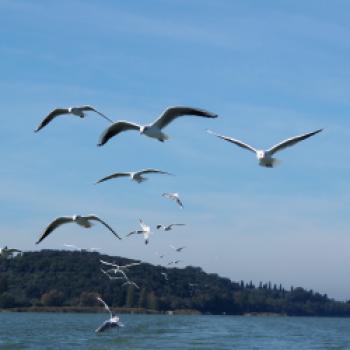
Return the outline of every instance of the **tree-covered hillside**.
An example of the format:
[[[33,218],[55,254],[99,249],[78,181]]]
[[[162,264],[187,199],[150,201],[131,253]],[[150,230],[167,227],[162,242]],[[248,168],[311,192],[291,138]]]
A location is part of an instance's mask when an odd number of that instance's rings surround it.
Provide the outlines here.
[[[205,273],[199,267],[173,268],[166,268],[162,266],[154,266],[146,263],[130,268],[127,272],[128,277],[139,285],[140,290],[131,285],[123,287],[120,280],[111,281],[101,271],[100,259],[112,261],[122,265],[132,262],[126,258],[112,257],[93,252],[44,250],[39,252],[26,252],[22,255],[9,259],[0,259],[0,308],[28,307],[96,306],[96,295],[101,295],[111,306],[148,309],[162,312],[170,310],[183,309],[197,310],[201,312],[214,314],[275,313],[295,315],[350,316],[350,303],[332,301],[326,296],[299,288],[293,288],[287,291],[281,285],[277,286],[270,283],[261,283],[257,286],[242,281],[238,283],[214,274]],[[168,281],[161,273],[167,272]]]

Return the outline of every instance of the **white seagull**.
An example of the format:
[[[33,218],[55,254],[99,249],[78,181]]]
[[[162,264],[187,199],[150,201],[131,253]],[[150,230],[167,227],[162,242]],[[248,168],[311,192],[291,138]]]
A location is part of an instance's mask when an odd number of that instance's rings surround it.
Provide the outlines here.
[[[102,146],[111,138],[117,135],[122,132],[130,130],[134,130],[138,131],[142,134],[152,138],[154,138],[162,142],[168,139],[168,136],[161,130],[177,118],[183,116],[187,115],[198,116],[208,118],[216,118],[217,114],[212,113],[205,110],[190,107],[178,106],[174,106],[166,109],[161,115],[161,116],[152,123],[148,125],[141,125],[134,123],[126,121],[118,121],[114,123],[105,130],[101,136],[99,141],[98,146]]]
[[[110,272],[108,272],[112,270],[112,269],[107,271],[101,268],[102,269],[100,269],[102,273],[106,275],[110,280],[121,280],[119,279],[125,280],[126,276],[124,273],[125,272],[119,271],[122,275],[121,277],[115,276],[111,276]]]
[[[173,229],[172,228],[175,226],[185,226],[185,224],[178,224],[174,223],[176,224],[164,225],[159,224],[155,227],[158,229],[161,229],[165,231],[169,231]]]
[[[180,252],[185,248],[187,247],[184,246],[176,248],[175,246],[171,245],[170,246],[171,248],[178,252]]]
[[[50,112],[42,121],[39,125],[34,131],[37,132],[40,130],[52,121],[55,117],[68,114],[74,115],[83,118],[86,116],[86,112],[92,111],[98,114],[110,122],[113,123],[113,121],[100,112],[95,109],[94,107],[86,105],[77,107],[61,108],[57,108]]]
[[[120,322],[120,318],[116,315],[113,316],[113,314],[108,306],[101,297],[97,297],[97,300],[104,305],[105,309],[109,312],[110,316],[110,319],[106,320],[102,325],[95,330],[96,333],[104,332],[105,331],[114,328],[119,328],[125,326]]]
[[[279,163],[278,159],[272,157],[274,154],[288,147],[290,147],[301,141],[306,139],[322,131],[324,129],[318,129],[318,130],[300,135],[287,139],[275,145],[267,150],[260,150],[256,149],[249,145],[239,140],[231,138],[226,136],[220,135],[209,130],[208,132],[222,139],[235,144],[240,147],[248,150],[256,154],[260,166],[266,167],[268,168],[272,168]]]
[[[113,267],[107,271],[110,272],[112,272],[116,274],[121,271],[124,271],[133,266],[141,265],[142,264],[141,262],[137,262],[124,265],[119,265],[115,263],[113,263],[107,262],[101,259],[100,258],[100,262],[105,265]]]
[[[120,172],[114,173],[97,181],[96,184],[115,178],[126,177],[130,177],[131,180],[137,182],[137,183],[141,183],[147,180],[148,179],[142,175],[149,174],[159,174],[172,175],[170,173],[156,169],[150,169],[152,168],[148,169],[144,169],[140,171],[132,172]]]
[[[149,238],[151,233],[150,226],[146,225],[143,221],[142,219],[139,219],[140,224],[141,228],[141,230],[133,231],[126,235],[126,237],[129,237],[130,235],[137,234],[143,234],[143,235],[145,242],[146,246],[149,242]]]
[[[182,201],[181,201],[178,193],[163,193],[162,196],[166,198],[174,201],[182,208],[183,208],[183,205]]]
[[[167,282],[168,280],[168,274],[164,272],[161,272],[161,274],[164,278]]]
[[[101,223],[103,225],[109,230],[119,239],[121,239],[115,231],[105,222],[94,214],[89,214],[91,215],[83,216],[77,215],[69,216],[65,216],[59,217],[52,221],[47,227],[36,243],[37,245],[52,232],[61,225],[69,223],[75,223],[85,228],[89,228],[93,225],[92,221],[96,221]]]

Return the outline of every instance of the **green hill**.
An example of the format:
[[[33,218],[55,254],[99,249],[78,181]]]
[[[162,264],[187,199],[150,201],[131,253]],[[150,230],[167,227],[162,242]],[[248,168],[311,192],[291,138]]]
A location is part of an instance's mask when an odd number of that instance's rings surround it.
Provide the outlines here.
[[[141,308],[162,312],[170,310],[196,310],[203,313],[221,314],[274,313],[291,315],[326,316],[350,316],[350,303],[333,301],[324,295],[298,287],[287,291],[281,286],[264,283],[255,286],[251,283],[235,282],[217,275],[205,273],[200,267],[170,268],[143,263],[128,270],[128,276],[140,286],[139,290],[132,286],[121,287],[122,281],[110,281],[100,270],[101,266],[99,259],[115,262],[122,265],[132,261],[121,257],[112,257],[93,252],[44,250],[39,252],[26,252],[22,255],[9,259],[0,259],[0,308],[7,309],[22,307],[89,307],[96,306],[96,295],[100,295],[113,307]],[[160,273],[168,273],[168,282]]]

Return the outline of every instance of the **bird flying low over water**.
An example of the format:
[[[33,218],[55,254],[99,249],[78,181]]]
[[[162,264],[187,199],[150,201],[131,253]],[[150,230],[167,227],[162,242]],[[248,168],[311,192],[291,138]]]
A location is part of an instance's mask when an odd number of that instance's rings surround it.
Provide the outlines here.
[[[159,224],[155,227],[158,229],[161,229],[165,231],[169,231],[173,229],[174,226],[185,226],[185,224],[178,224],[174,223],[176,224],[163,225]]]
[[[278,159],[271,157],[276,153],[286,148],[293,146],[295,144],[321,132],[324,129],[318,129],[318,130],[300,135],[287,139],[275,145],[267,150],[260,150],[256,149],[249,145],[239,140],[231,138],[226,136],[220,135],[209,130],[208,132],[226,141],[233,143],[242,148],[244,148],[256,154],[260,166],[271,168],[275,166],[279,163]]]
[[[108,142],[111,138],[125,131],[134,130],[138,131],[142,134],[152,138],[154,138],[162,142],[168,139],[168,136],[161,130],[177,118],[182,116],[189,115],[202,117],[209,118],[217,118],[217,114],[215,114],[205,110],[196,108],[180,106],[174,106],[166,109],[161,115],[161,116],[152,123],[148,125],[141,125],[134,123],[126,121],[118,121],[114,123],[105,130],[101,136],[99,141],[98,146],[101,146]]]
[[[115,178],[126,177],[130,177],[130,179],[138,183],[142,183],[148,179],[142,175],[149,174],[159,174],[172,175],[170,173],[156,169],[152,169],[150,168],[148,169],[144,169],[140,171],[132,172],[119,172],[112,174],[97,181],[96,184]]]
[[[108,306],[101,297],[97,297],[97,300],[104,305],[105,309],[109,312],[110,316],[110,319],[106,320],[102,325],[95,330],[96,333],[104,332],[105,331],[114,328],[119,328],[125,326],[120,322],[120,318],[116,315],[113,316],[113,314]]]
[[[134,234],[143,234],[146,246],[149,242],[149,237],[151,233],[150,226],[146,225],[141,218],[140,220],[139,218],[140,227],[141,225],[141,230],[133,231],[126,235],[126,237],[128,237]]]
[[[182,208],[183,208],[183,204],[180,198],[178,193],[163,193],[162,196],[166,198],[174,201]]]
[[[84,106],[75,107],[61,108],[57,108],[50,112],[42,121],[39,125],[34,131],[37,132],[47,125],[48,124],[55,118],[58,116],[70,114],[73,115],[83,118],[86,116],[86,112],[92,111],[98,114],[105,119],[112,123],[113,123],[113,121],[100,112],[95,109],[95,108],[91,106],[86,105]]]
[[[58,227],[64,224],[71,223],[75,223],[85,228],[89,228],[93,225],[93,221],[97,221],[103,225],[109,230],[119,239],[121,239],[117,233],[104,221],[95,215],[93,214],[89,214],[91,215],[83,216],[77,215],[69,216],[65,216],[59,217],[52,221],[45,230],[36,243],[37,244],[38,244]]]

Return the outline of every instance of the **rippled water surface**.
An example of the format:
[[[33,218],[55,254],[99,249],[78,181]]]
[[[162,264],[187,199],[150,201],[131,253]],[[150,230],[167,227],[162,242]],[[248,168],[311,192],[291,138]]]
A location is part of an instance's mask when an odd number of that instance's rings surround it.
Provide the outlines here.
[[[326,318],[262,317],[208,316],[129,315],[121,315],[121,319],[125,326],[119,330],[113,330],[97,335],[93,331],[107,318],[107,314],[65,314],[43,313],[0,313],[0,349],[92,349],[96,350],[111,349],[160,349],[164,350],[171,349],[270,349],[350,349],[350,319]]]

